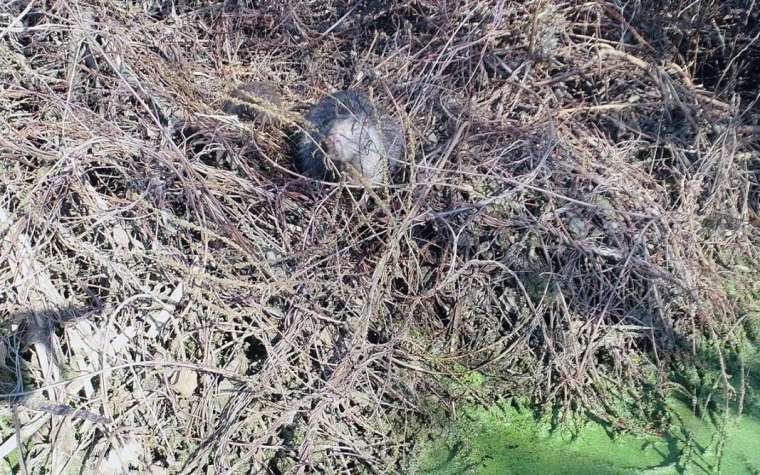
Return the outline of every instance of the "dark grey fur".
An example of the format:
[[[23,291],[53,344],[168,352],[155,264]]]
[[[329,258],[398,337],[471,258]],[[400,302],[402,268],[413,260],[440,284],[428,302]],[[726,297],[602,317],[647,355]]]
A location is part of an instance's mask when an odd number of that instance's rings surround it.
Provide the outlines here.
[[[311,125],[311,129],[301,133],[297,142],[294,162],[298,172],[312,178],[329,181],[335,181],[337,177],[333,170],[341,171],[343,164],[334,162],[332,167],[328,167],[325,152],[329,152],[328,134],[336,121],[351,117],[379,131],[383,147],[387,156],[390,175],[394,172],[405,151],[406,144],[401,124],[371,103],[367,96],[360,92],[349,90],[344,90],[325,97],[310,110],[306,117],[307,123]]]
[[[259,124],[279,124],[279,117],[270,111],[282,111],[286,108],[282,97],[276,88],[272,83],[261,81],[253,81],[239,86],[230,93],[228,98],[223,105],[223,109],[226,113],[236,115],[245,120],[250,120]]]

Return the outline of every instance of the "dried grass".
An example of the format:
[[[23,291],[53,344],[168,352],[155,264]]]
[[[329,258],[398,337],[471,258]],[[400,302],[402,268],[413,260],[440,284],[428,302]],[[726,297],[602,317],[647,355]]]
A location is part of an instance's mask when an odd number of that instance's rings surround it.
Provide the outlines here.
[[[667,377],[678,359],[693,354],[702,338],[729,339],[741,317],[723,285],[740,257],[751,264],[758,260],[758,108],[755,101],[760,34],[751,8],[720,1],[637,3],[623,10],[616,2],[468,1],[316,2],[69,2],[46,0],[3,6],[0,54],[0,237],[0,356],[0,390],[13,405],[15,427],[3,427],[4,455],[26,439],[20,472],[118,473],[128,466],[149,473],[302,473],[314,470],[338,473],[403,471],[422,421],[439,406],[454,410],[459,399],[514,395],[614,417],[610,388],[633,394],[664,393],[675,384]],[[412,151],[404,183],[379,194],[309,183],[294,176],[284,132],[271,124],[248,124],[221,112],[232,86],[251,79],[280,83],[286,101],[305,107],[329,91],[350,87],[367,91],[405,122]],[[462,367],[495,377],[479,393],[447,381],[458,380]]]

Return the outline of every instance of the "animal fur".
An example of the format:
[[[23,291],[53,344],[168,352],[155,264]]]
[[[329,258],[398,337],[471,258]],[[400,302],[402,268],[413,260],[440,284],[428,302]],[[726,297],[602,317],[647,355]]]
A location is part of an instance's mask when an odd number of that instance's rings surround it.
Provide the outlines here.
[[[306,117],[309,126],[301,134],[295,155],[295,168],[303,175],[322,180],[334,181],[342,175],[352,176],[347,167],[351,167],[373,185],[385,183],[398,166],[406,147],[402,126],[398,122],[374,106],[365,95],[359,92],[347,90],[338,92],[323,99],[310,110]],[[351,181],[357,183],[355,177]]]

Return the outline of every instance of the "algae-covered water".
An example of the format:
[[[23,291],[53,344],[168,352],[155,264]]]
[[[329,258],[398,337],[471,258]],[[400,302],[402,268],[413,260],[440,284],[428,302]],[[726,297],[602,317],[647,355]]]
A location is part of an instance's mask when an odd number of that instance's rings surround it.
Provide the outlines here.
[[[672,430],[661,436],[638,436],[630,434],[613,434],[608,426],[597,422],[589,421],[574,430],[553,428],[549,417],[536,417],[533,412],[510,407],[470,408],[464,411],[448,429],[431,437],[423,446],[417,465],[412,469],[413,473],[444,475],[473,474],[547,474],[607,474],[612,475],[635,474],[699,474],[706,473],[745,474],[760,474],[760,421],[751,415],[729,418],[722,432],[714,423],[695,417],[683,403],[672,399],[670,409],[677,420]]]
[[[727,393],[713,390],[722,374],[712,352],[706,350],[697,358],[708,363],[682,369],[677,378],[692,390],[690,398],[675,392],[665,402],[664,412],[670,422],[658,433],[650,429],[645,435],[616,431],[609,425],[590,416],[561,421],[555,414],[544,414],[513,404],[504,403],[486,407],[473,404],[459,410],[456,419],[431,431],[421,444],[418,459],[409,472],[429,475],[489,474],[550,475],[599,474],[603,475],[648,474],[695,474],[760,475],[760,350],[756,344],[744,346],[734,357],[723,359],[731,378],[727,382],[733,390]],[[483,379],[470,377],[469,385],[482,387]],[[652,402],[643,394],[634,404],[643,405]]]
[[[659,405],[667,421],[658,432],[652,428],[659,425],[641,421],[646,430],[621,432],[592,416],[578,414],[569,421],[550,413],[541,413],[528,407],[505,402],[488,407],[472,404],[458,409],[455,419],[432,428],[420,444],[417,459],[409,471],[416,474],[443,475],[477,474],[564,475],[586,474],[615,475],[640,474],[693,474],[760,475],[760,294],[758,280],[753,280],[750,285],[753,290],[742,297],[734,284],[728,290],[746,302],[744,330],[736,328],[731,341],[712,339],[703,341],[699,350],[674,367],[670,380],[671,393],[663,403],[655,403],[655,396],[641,394],[623,403],[640,407]],[[477,392],[485,387],[484,375],[463,371],[464,377],[457,382]]]

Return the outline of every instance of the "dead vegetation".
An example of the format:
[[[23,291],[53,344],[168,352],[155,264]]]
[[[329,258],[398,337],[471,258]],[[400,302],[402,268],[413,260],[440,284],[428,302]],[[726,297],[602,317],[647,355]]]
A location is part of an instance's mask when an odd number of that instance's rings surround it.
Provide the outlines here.
[[[755,2],[706,0],[694,2],[532,1],[250,2],[43,1],[6,3],[0,35],[0,286],[0,391],[11,405],[0,410],[1,456],[25,442],[14,469],[28,473],[119,473],[127,466],[144,473],[339,473],[404,471],[422,422],[438,407],[454,411],[457,400],[512,395],[617,418],[612,399],[623,393],[651,401],[677,386],[668,376],[678,362],[695,354],[704,338],[727,345],[744,318],[723,286],[727,279],[758,272],[758,97],[760,24]],[[278,83],[287,101],[307,107],[328,92],[349,87],[369,92],[405,123],[411,151],[403,179],[385,194],[306,182],[292,173],[289,144],[277,126],[242,122],[221,109],[234,85],[253,79]],[[488,387],[478,392],[451,383],[466,369],[494,376]],[[742,394],[724,381],[717,390]]]

